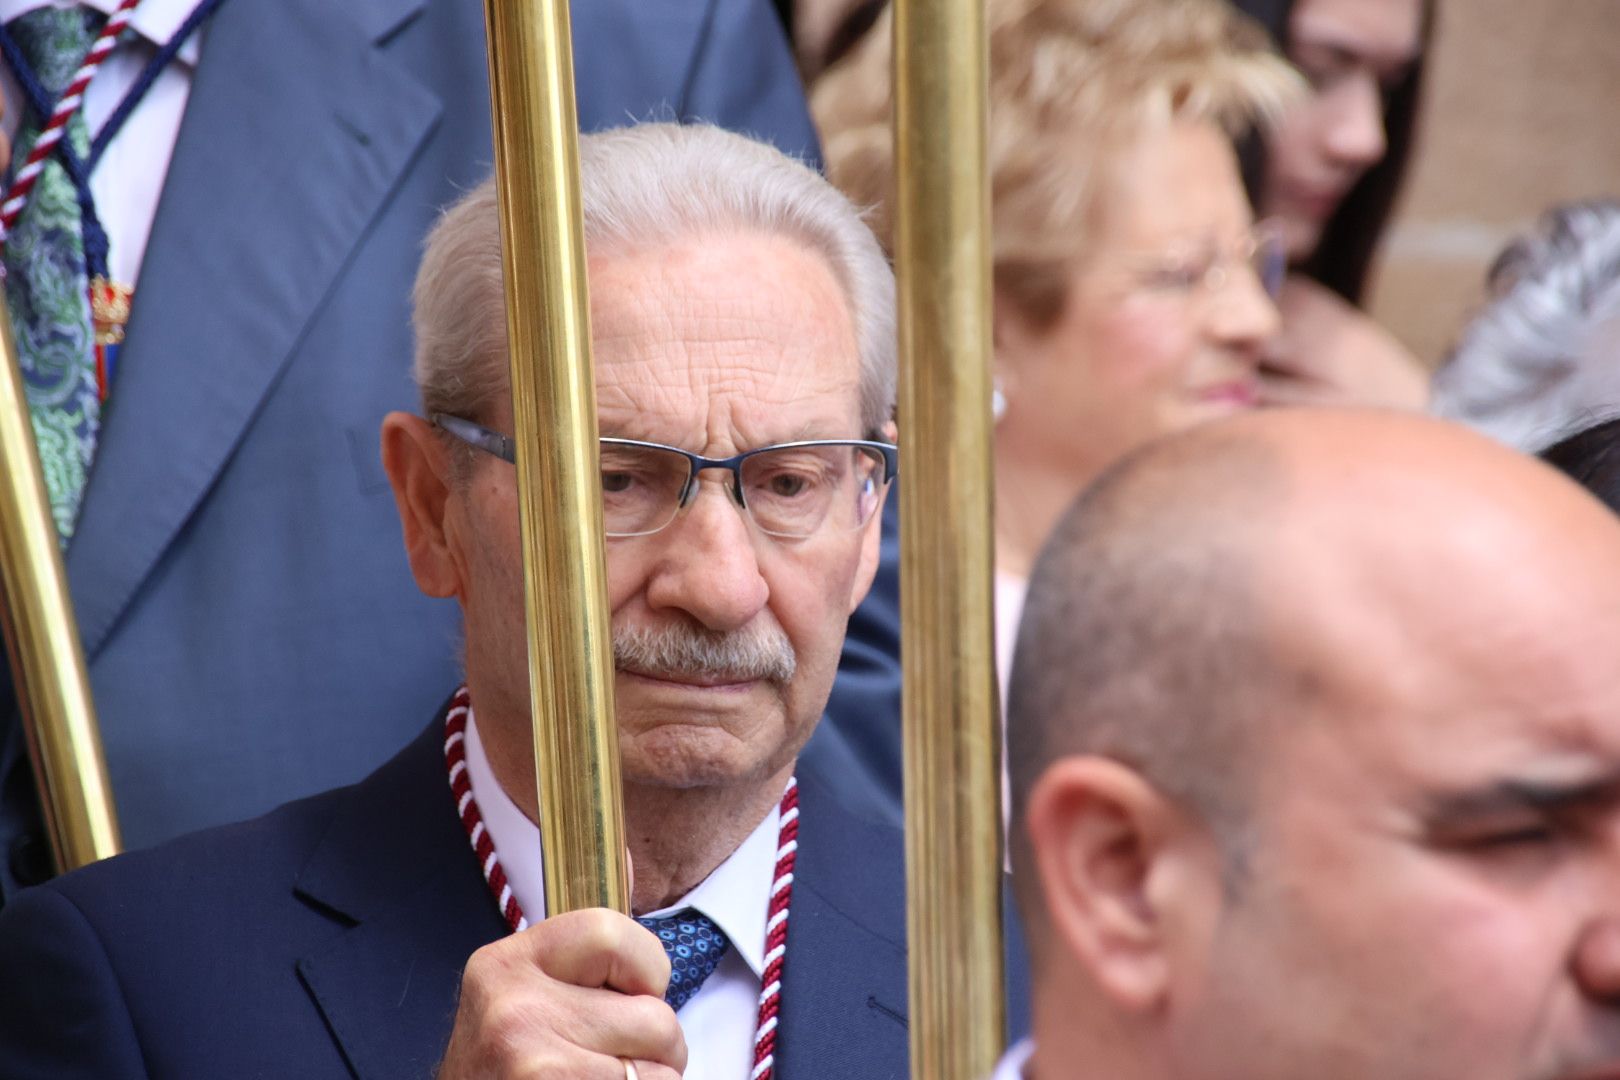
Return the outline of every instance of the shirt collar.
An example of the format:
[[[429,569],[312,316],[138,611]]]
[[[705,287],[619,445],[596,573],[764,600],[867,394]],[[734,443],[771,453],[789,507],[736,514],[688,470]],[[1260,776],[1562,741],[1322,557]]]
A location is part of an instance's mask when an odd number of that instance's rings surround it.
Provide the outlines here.
[[[169,41],[194,10],[198,0],[142,0],[132,17],[131,27],[156,48]],[[64,0],[0,0],[0,23],[8,23],[20,16],[45,6],[87,6],[109,15],[117,7],[119,0],[85,0],[81,3]],[[177,55],[177,60],[194,69],[198,61],[200,52],[200,32],[188,39]]]
[[[719,927],[756,977],[764,977],[767,910],[776,867],[780,805],[772,809],[735,851],[700,884],[668,907],[649,913],[649,917],[661,917],[686,908],[698,909]],[[536,922],[544,910],[544,872],[538,828],[514,803],[494,777],[480,739],[473,710],[469,707],[465,738],[468,777],[486,829],[493,843],[510,886],[529,922]]]

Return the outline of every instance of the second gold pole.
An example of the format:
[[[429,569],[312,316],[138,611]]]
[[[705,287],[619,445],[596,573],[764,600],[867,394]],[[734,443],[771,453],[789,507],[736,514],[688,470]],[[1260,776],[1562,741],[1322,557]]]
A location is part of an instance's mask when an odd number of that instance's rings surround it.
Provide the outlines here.
[[[534,737],[548,915],[595,905],[629,911],[617,738],[612,707],[613,671],[602,536],[598,449],[569,20],[567,0],[486,0],[497,183],[500,201],[515,440],[520,501]]]
[[[894,27],[895,244],[901,359],[899,414],[905,477],[901,483],[903,692],[912,1076],[929,1080],[981,1080],[991,1074],[1004,1045],[999,727],[993,656],[989,186],[986,173],[987,41],[983,0],[896,0]]]

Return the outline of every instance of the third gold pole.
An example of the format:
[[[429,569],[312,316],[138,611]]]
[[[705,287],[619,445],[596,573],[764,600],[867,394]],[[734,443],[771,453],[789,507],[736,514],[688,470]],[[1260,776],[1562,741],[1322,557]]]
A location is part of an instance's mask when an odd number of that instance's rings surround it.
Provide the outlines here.
[[[548,915],[595,905],[629,911],[616,729],[612,709],[613,679],[602,538],[597,431],[580,197],[576,114],[567,0],[486,0],[497,184],[499,189],[523,555],[536,761]]]
[[[980,1080],[990,1074],[1004,1045],[999,722],[993,656],[992,601],[989,186],[986,174],[986,35],[982,0],[896,0],[894,27],[894,114],[896,153],[895,252],[899,304],[900,380],[903,692],[912,1076],[929,1080]]]
[[[57,870],[66,871],[117,853],[120,845],[116,815],[78,632],[68,595],[67,582],[37,451],[4,297],[0,295],[0,606],[23,727]]]

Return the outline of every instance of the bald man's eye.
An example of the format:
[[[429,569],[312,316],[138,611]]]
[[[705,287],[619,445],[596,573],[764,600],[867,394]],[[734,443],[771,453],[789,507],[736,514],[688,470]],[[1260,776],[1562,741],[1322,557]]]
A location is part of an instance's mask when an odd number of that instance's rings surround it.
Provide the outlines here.
[[[1561,839],[1559,831],[1551,825],[1538,823],[1521,825],[1494,830],[1465,841],[1465,846],[1478,851],[1511,851],[1515,849],[1536,847],[1552,844]]]
[[[1439,826],[1431,833],[1437,847],[1467,856],[1492,857],[1547,849],[1563,840],[1567,834],[1561,823],[1551,817],[1533,816],[1520,817],[1516,815],[1511,818],[1493,818],[1487,821],[1459,821]]]

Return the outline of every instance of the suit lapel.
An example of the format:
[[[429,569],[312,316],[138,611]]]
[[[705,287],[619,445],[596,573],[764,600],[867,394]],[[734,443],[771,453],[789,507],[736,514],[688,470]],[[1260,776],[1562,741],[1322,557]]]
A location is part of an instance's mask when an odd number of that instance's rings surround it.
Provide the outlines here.
[[[365,1080],[430,1075],[442,1054],[453,1024],[462,969],[471,953],[507,934],[457,817],[444,773],[441,719],[391,764],[356,788],[301,874],[295,888],[299,895],[350,925],[327,948],[299,959],[297,970],[355,1075]]]
[[[101,448],[67,563],[86,653],[93,657],[135,592],[213,484],[359,240],[438,118],[440,100],[378,51],[377,40],[411,17],[421,0],[227,0],[205,31],[202,55],[156,217],[121,364],[119,385],[103,426]]]
[[[443,771],[441,719],[389,765],[355,789],[295,884],[297,893],[348,926],[329,946],[298,961],[298,972],[355,1074],[363,1080],[430,1074],[443,1051],[454,1017],[461,972],[471,953],[507,934],[457,818]],[[897,828],[848,813],[813,774],[800,767],[801,827],[783,982],[777,1062],[785,1080],[838,1076],[902,1080],[908,1076],[903,840]]]
[[[835,798],[800,768],[801,820],[782,989],[782,1014],[777,1057],[780,1075],[789,1080],[829,1076],[857,1076],[867,1080],[907,1078],[906,972],[903,842],[899,830],[845,813]]]

